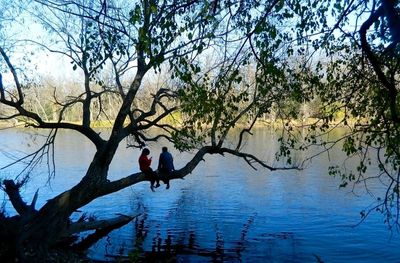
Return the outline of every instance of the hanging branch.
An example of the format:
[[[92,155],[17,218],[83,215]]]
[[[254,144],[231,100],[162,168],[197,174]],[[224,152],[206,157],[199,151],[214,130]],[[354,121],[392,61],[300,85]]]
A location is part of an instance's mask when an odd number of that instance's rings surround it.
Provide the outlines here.
[[[18,95],[18,99],[16,103],[19,107],[20,106],[24,103],[23,93],[22,92],[22,88],[19,81],[17,74],[14,67],[11,63],[9,58],[1,46],[0,49],[0,53],[5,61],[9,69],[13,76],[15,84],[17,89]],[[4,91],[2,91],[1,98],[3,100],[5,100],[4,95]],[[3,87],[1,87],[1,90],[3,90]]]
[[[3,84],[2,78],[2,74],[0,72],[0,100],[2,100],[0,101],[5,100],[5,96]]]

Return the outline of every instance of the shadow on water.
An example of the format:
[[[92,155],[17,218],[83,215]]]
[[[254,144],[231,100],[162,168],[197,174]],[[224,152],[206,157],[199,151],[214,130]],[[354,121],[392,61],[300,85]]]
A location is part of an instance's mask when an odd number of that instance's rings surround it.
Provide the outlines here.
[[[166,230],[166,237],[163,238],[159,230],[154,236],[149,236],[149,227],[146,223],[147,215],[145,212],[143,215],[135,219],[133,223],[134,227],[133,229],[135,238],[133,242],[133,249],[121,248],[116,255],[106,254],[106,260],[110,260],[120,262],[246,262],[246,258],[243,258],[242,254],[250,243],[248,241],[248,233],[255,218],[256,214],[250,216],[247,221],[243,225],[240,237],[234,241],[225,241],[223,234],[220,232],[215,232],[215,246],[209,247],[202,247],[197,240],[197,234],[193,231],[188,231],[184,236],[174,233],[174,230]],[[263,234],[260,238],[260,242],[268,241],[270,247],[274,247],[276,242],[281,242],[285,240],[295,246],[295,241],[294,234],[290,232],[275,233]],[[267,252],[263,257],[263,262],[274,262],[274,257]],[[315,255],[315,262],[323,262]],[[146,243],[151,241],[151,246],[146,246]],[[229,242],[229,248],[225,245]]]

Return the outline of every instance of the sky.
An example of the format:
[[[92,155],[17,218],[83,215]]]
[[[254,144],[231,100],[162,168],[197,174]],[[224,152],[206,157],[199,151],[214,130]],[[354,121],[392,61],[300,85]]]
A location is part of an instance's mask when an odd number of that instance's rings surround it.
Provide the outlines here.
[[[72,70],[72,65],[69,58],[52,53],[40,51],[32,45],[22,41],[29,38],[40,41],[46,41],[46,31],[32,19],[28,12],[15,12],[16,8],[12,5],[23,2],[23,0],[13,1],[13,4],[9,4],[4,0],[0,0],[0,18],[8,17],[12,14],[16,15],[16,21],[6,21],[0,25],[0,45],[7,48],[11,40],[12,45],[15,52],[9,54],[11,60],[16,68],[22,70],[35,76],[45,76],[57,81],[67,81],[73,79],[80,79],[81,74],[77,71]],[[13,82],[12,75],[4,68],[3,60],[0,65],[0,71],[3,75],[5,86],[9,85]],[[13,41],[18,39],[19,42]]]
[[[0,19],[4,16],[9,16],[10,13],[14,14],[13,20],[3,20],[0,26],[0,44],[4,49],[9,57],[11,62],[16,69],[18,73],[20,81],[23,83],[25,76],[30,79],[34,79],[38,76],[45,76],[56,81],[64,81],[78,78],[80,74],[72,69],[72,65],[69,59],[64,56],[39,49],[36,45],[25,40],[34,40],[40,42],[45,42],[47,37],[47,33],[42,26],[35,22],[28,12],[18,12],[15,6],[10,5],[5,9],[1,9],[0,14]],[[0,71],[3,76],[4,86],[14,85],[13,77],[11,73],[6,67],[4,60],[0,58]],[[0,7],[4,6],[4,1],[0,3]],[[15,1],[15,3],[23,1]]]

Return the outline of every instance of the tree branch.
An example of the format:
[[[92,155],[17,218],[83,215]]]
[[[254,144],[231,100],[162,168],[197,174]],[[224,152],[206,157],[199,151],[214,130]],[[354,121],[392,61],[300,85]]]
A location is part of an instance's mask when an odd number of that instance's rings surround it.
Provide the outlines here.
[[[86,231],[99,229],[111,227],[117,225],[123,224],[123,225],[129,222],[139,215],[132,216],[124,215],[120,215],[118,216],[110,219],[100,220],[91,221],[77,222],[71,224],[66,231],[65,235],[69,235],[79,233]]]
[[[127,176],[118,180],[106,183],[98,190],[97,195],[102,196],[115,192],[132,185],[136,184],[140,182],[149,180],[143,173],[139,172]],[[182,168],[173,172],[167,179],[181,179],[193,171],[200,161],[202,161],[205,154],[214,152],[214,147],[209,146],[205,146],[198,150],[194,157]],[[164,178],[159,178],[162,179]]]
[[[71,225],[69,229],[73,231],[68,233],[69,234],[77,233],[89,230],[96,230],[94,233],[89,235],[78,243],[73,245],[72,248],[74,249],[83,251],[89,248],[99,240],[104,237],[108,235],[110,232],[123,226],[130,222],[139,215],[131,216],[123,215],[119,216],[111,219],[86,222],[78,222]]]
[[[222,148],[211,146],[204,146],[199,149],[195,155],[185,166],[180,169],[173,172],[166,178],[162,176],[158,177],[162,180],[165,179],[171,180],[174,179],[182,179],[193,171],[200,161],[204,161],[203,157],[207,154],[221,154],[228,153],[242,158],[254,169],[256,169],[252,163],[256,163],[263,167],[268,169],[272,171],[279,170],[284,170],[301,169],[295,166],[291,167],[273,167],[267,164],[253,155],[252,154],[240,152],[232,149],[226,148]],[[139,172],[127,176],[118,180],[106,183],[105,185],[98,190],[97,194],[100,196],[106,195],[115,192],[132,185],[145,181],[149,180],[143,173]]]
[[[5,96],[3,84],[2,79],[2,75],[0,72],[0,100],[5,100]]]
[[[22,216],[31,215],[37,212],[34,208],[34,204],[33,206],[28,205],[23,201],[19,191],[20,185],[16,184],[13,180],[4,180],[3,183],[5,187],[5,191],[9,197],[12,204],[16,211]],[[36,197],[34,197],[32,204],[36,203],[35,202]]]
[[[373,52],[367,40],[367,31],[380,17],[384,15],[384,5],[381,5],[376,11],[372,12],[370,16],[362,25],[359,32],[361,40],[361,46],[379,79],[384,86],[389,92],[388,97],[390,105],[390,110],[392,114],[392,118],[394,122],[399,123],[400,121],[397,111],[397,95],[398,93],[394,84],[391,83],[386,76],[381,67],[381,65],[378,59]]]
[[[3,49],[3,48],[0,47],[0,53],[5,61],[7,65],[13,76],[16,87],[17,88],[18,96],[17,104],[20,105],[22,105],[24,101],[22,90],[17,74],[14,67],[11,63],[9,58]],[[1,94],[1,98],[4,99],[4,94]]]

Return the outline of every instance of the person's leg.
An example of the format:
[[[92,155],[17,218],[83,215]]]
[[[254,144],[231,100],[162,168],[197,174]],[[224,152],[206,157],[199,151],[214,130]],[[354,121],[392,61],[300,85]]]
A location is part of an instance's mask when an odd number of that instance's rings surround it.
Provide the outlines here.
[[[156,171],[153,171],[153,176],[155,183],[156,181],[156,186],[154,187],[158,188],[160,185],[159,180],[160,182],[158,175]]]
[[[150,188],[154,193],[154,186],[155,180],[153,175],[153,171],[151,170],[152,171],[148,171],[144,174],[149,178],[150,184]]]
[[[169,181],[168,176],[169,178],[169,173],[165,171],[161,170],[160,172],[159,170],[159,178],[158,176],[159,180],[161,177],[162,182],[167,185],[166,189],[169,189]]]
[[[170,182],[169,184],[170,180],[168,179],[170,176],[171,172],[168,172],[166,176],[166,179],[165,179],[167,187],[166,185],[166,189],[169,189],[170,187]]]

